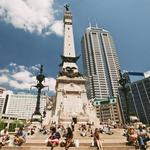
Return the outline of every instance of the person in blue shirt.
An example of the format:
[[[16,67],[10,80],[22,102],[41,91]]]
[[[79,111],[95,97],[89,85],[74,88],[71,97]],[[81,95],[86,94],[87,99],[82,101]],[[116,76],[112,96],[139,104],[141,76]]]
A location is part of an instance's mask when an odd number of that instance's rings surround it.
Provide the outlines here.
[[[27,134],[24,130],[23,126],[22,128],[21,126],[15,135],[14,140],[14,144],[20,146],[24,143],[26,142]]]
[[[150,141],[150,139],[146,130],[144,129],[146,128],[141,125],[140,124],[137,132],[138,134],[138,139],[140,147],[144,150],[146,150],[146,146],[148,141]]]
[[[57,132],[55,127],[54,126],[51,130],[51,134],[49,138],[48,139],[47,146],[50,146],[51,148],[51,150],[53,150],[53,148],[59,144],[59,140],[61,137],[60,133],[58,131]]]

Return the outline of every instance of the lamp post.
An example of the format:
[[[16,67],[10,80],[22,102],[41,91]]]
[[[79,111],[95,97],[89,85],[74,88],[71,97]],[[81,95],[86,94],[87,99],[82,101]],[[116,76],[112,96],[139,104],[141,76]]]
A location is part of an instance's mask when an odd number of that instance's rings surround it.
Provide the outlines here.
[[[41,83],[45,80],[45,75],[43,73],[43,65],[41,65],[40,68],[40,73],[36,76],[37,82],[38,83],[34,86],[32,86],[38,89],[38,93],[37,98],[35,110],[33,114],[32,115],[31,121],[34,122],[32,121],[42,122],[42,115],[40,111],[40,102],[41,94],[41,90],[47,86],[45,86]]]
[[[128,92],[129,90],[126,85],[128,84],[126,83],[128,83],[126,78],[122,75],[121,70],[119,70],[120,77],[119,82],[119,83],[122,87],[122,90],[124,95],[126,106],[126,113],[125,117],[126,119],[126,123],[129,123],[130,121],[129,114],[130,116],[129,109],[129,105]]]

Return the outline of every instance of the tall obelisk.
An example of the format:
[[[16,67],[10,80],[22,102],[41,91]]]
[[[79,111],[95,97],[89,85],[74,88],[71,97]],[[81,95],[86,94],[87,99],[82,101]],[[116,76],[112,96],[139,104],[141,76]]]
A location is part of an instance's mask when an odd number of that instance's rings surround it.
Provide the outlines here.
[[[76,57],[75,53],[74,40],[72,22],[72,15],[69,9],[68,5],[65,6],[64,17],[64,46],[63,55],[61,56],[62,60],[60,72],[57,78],[56,83],[56,104],[55,109],[54,120],[58,123],[69,123],[73,121],[77,122],[81,122],[81,123],[89,121],[88,109],[87,107],[88,103],[86,91],[85,86],[85,80],[79,71],[76,62],[79,57]]]

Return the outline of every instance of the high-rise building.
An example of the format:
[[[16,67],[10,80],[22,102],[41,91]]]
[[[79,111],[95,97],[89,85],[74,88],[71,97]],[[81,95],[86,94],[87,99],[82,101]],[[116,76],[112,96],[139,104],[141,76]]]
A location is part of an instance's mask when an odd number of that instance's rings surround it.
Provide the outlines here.
[[[6,108],[4,109],[3,114],[10,115],[12,115],[26,119],[31,119],[31,117],[33,113],[35,110],[37,99],[37,95],[23,93],[20,93],[16,94],[9,94],[8,96]],[[47,96],[41,96],[40,105],[40,111],[42,114],[46,106],[46,102],[48,98]]]
[[[118,92],[119,66],[116,50],[111,36],[109,32],[101,28],[93,27],[89,27],[88,29],[87,27],[85,34],[84,34],[81,42],[83,55],[83,61],[84,73],[88,78],[89,84],[88,82],[89,88],[88,97],[89,99],[98,98],[104,98],[117,96]]]
[[[2,114],[4,105],[5,104],[6,94],[7,94],[5,89],[0,87],[0,114]]]
[[[9,95],[13,93],[11,91],[7,91],[5,88],[0,87],[0,114],[3,114],[5,111],[7,106]]]
[[[126,89],[128,89],[127,97],[128,99],[128,106],[127,105],[124,94],[120,87],[119,94],[121,104],[123,117],[125,123],[125,118],[127,118],[126,113],[127,115],[126,110],[127,110],[126,108],[127,106],[129,111],[129,115],[135,116],[139,118],[139,120],[146,124],[150,124],[150,88],[150,77],[145,78],[145,73],[137,72],[127,72],[122,75],[127,79],[128,83],[126,86]]]
[[[100,101],[104,99],[108,99],[116,97],[117,99],[118,93],[118,89],[119,85],[118,81],[119,77],[119,66],[118,59],[115,47],[111,36],[109,32],[101,28],[95,27],[88,27],[85,32],[82,38],[81,43],[82,50],[84,75],[87,77],[87,84],[86,88],[87,88],[88,99],[92,99],[96,100],[99,99]],[[111,119],[117,120],[116,121],[121,119],[119,115]],[[99,112],[100,108],[97,108],[97,114],[102,114]],[[112,117],[111,112],[113,111],[110,111],[110,118]],[[100,116],[100,118],[105,118],[102,116]],[[117,105],[117,100],[116,102],[116,107]],[[119,114],[121,113],[116,113]]]
[[[102,121],[100,122],[109,123],[119,123],[121,122],[121,118],[118,118],[122,116],[117,114],[119,113],[117,112],[120,112],[119,108],[119,104],[117,102],[117,98],[113,97],[115,98],[99,99],[95,99],[93,103],[94,107],[95,106],[97,113],[97,117]]]

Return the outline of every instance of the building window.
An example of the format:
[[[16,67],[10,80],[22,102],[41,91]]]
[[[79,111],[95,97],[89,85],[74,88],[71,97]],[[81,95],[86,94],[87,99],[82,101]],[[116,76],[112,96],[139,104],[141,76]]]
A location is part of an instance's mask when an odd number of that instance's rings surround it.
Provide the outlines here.
[[[106,32],[105,34],[104,32],[103,36],[107,36]]]

